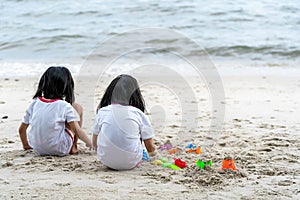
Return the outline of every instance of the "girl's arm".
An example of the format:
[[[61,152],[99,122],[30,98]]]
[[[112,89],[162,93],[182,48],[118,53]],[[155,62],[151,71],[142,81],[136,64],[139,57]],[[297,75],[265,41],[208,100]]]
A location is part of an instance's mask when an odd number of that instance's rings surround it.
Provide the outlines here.
[[[24,150],[28,150],[33,148],[29,145],[27,137],[27,133],[26,132],[29,125],[30,124],[26,124],[22,123],[21,124],[19,128],[19,134]]]
[[[83,129],[79,126],[78,122],[76,122],[72,121],[74,122],[69,122],[68,125],[69,125],[71,130],[74,134],[78,135],[79,139],[83,141],[83,143],[84,141],[87,147],[92,147],[91,141],[90,139]]]
[[[156,153],[156,148],[155,146],[152,138],[144,140],[144,143],[147,150],[150,156],[155,156],[157,152]]]
[[[97,150],[97,141],[98,135],[93,134],[92,139],[92,146],[94,147],[91,147],[95,150]]]

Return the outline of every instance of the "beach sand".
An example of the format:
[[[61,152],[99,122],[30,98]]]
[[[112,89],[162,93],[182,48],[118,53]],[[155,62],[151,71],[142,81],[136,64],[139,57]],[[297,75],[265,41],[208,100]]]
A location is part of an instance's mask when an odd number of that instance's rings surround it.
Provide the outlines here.
[[[172,156],[166,151],[158,150],[158,155],[151,159],[167,158],[171,162],[175,156],[187,162],[188,167],[179,171],[155,165],[150,162],[144,162],[136,169],[129,171],[117,171],[109,170],[97,160],[96,153],[85,148],[82,142],[78,145],[81,151],[78,155],[73,155],[64,157],[38,156],[32,151],[23,151],[18,134],[18,127],[34,92],[38,77],[29,77],[11,78],[1,77],[0,91],[0,190],[0,199],[161,199],[200,199],[209,197],[215,199],[300,199],[300,166],[299,162],[300,154],[300,124],[299,119],[300,107],[299,103],[300,95],[300,77],[277,74],[227,75],[222,76],[225,95],[225,104],[226,110],[223,130],[218,133],[219,137],[214,146],[203,147],[201,155],[185,153],[183,148],[190,143],[202,146],[209,138],[207,130],[211,120],[211,113],[209,95],[201,81],[192,77],[190,79],[195,89],[196,97],[191,103],[198,104],[199,110],[198,119],[199,123],[197,129],[191,130],[186,127],[181,127],[181,117],[182,111],[176,98],[167,90],[162,90],[156,86],[146,86],[141,88],[147,105],[158,105],[148,110],[156,135],[155,142],[158,146],[168,140],[175,146],[183,150]],[[226,155],[233,156],[238,171],[221,171],[222,161]],[[93,102],[93,96],[85,95],[85,90],[77,91],[79,103],[88,108],[97,106]],[[84,129],[91,135],[90,129],[95,115],[95,110],[88,110],[84,114]],[[193,164],[197,159],[213,160],[213,167],[200,170]],[[174,90],[185,92],[171,77],[159,77],[170,82]],[[105,81],[95,90],[100,92],[95,95],[97,102],[101,96],[106,85]],[[88,76],[86,80],[81,82],[80,88],[89,88]],[[107,78],[108,82],[113,78]]]

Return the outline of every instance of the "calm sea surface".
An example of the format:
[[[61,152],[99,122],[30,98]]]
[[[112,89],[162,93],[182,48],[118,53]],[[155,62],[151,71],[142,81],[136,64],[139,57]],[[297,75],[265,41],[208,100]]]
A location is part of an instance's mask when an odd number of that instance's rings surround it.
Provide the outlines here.
[[[1,0],[0,7],[0,68],[3,74],[5,69],[13,63],[36,63],[37,67],[47,62],[56,63],[82,63],[103,40],[120,33],[139,28],[150,27],[166,28],[176,31],[197,42],[201,47],[205,49],[212,58],[218,60],[245,60],[251,62],[265,62],[267,66],[289,66],[289,63],[300,63],[300,0],[292,0],[279,1],[271,0],[255,0],[249,1],[237,0],[233,1],[227,0],[221,0],[211,1],[207,0],[173,1],[166,1],[142,0],[138,1],[120,0],[103,1],[89,0],[79,1],[59,0],[45,0],[41,1],[33,0]],[[156,42],[168,44],[176,43],[182,47],[186,44],[166,38],[162,39],[157,38]],[[117,40],[114,45],[119,45]]]

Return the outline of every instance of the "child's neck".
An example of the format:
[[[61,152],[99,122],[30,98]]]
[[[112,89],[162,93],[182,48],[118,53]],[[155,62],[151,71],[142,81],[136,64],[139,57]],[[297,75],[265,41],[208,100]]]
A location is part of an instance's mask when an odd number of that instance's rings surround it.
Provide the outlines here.
[[[115,102],[111,102],[112,105],[120,105],[125,106],[129,106],[131,105],[123,103]]]

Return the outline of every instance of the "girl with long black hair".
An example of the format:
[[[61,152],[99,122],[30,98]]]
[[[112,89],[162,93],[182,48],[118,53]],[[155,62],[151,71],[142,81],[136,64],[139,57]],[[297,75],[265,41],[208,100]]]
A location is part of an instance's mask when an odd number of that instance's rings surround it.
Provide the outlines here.
[[[143,142],[150,156],[156,154],[156,148],[153,143],[153,139],[154,135],[149,121],[144,113],[145,109],[145,104],[136,79],[129,75],[119,75],[108,86],[97,109],[97,113],[93,130],[93,138],[92,140],[93,146],[97,151],[98,158],[103,164],[110,168],[118,170],[126,170],[135,168],[141,161],[143,156],[143,147],[142,142]]]

